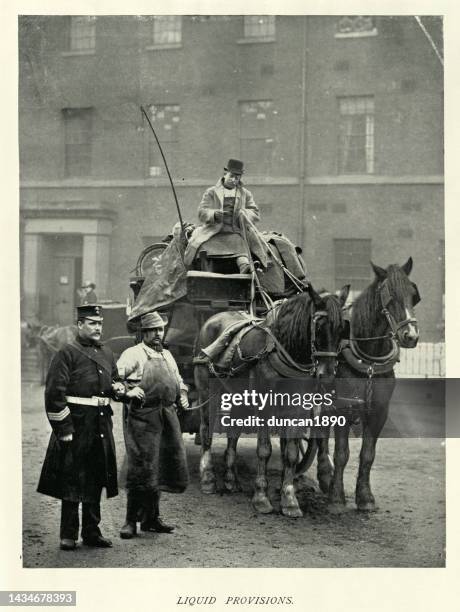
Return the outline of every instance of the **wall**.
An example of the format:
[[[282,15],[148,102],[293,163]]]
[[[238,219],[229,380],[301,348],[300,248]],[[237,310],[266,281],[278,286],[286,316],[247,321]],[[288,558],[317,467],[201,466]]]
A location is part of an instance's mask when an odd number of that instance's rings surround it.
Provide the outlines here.
[[[275,42],[251,43],[242,40],[242,17],[216,16],[208,20],[183,17],[182,43],[177,49],[151,49],[148,18],[100,16],[97,20],[97,44],[94,54],[80,56],[67,53],[65,33],[68,18],[55,16],[24,20],[20,29],[20,134],[21,208],[23,217],[37,208],[73,211],[78,207],[110,210],[113,214],[111,238],[104,241],[109,262],[108,297],[125,301],[129,276],[144,245],[143,236],[165,236],[177,220],[172,192],[166,178],[153,179],[146,176],[149,132],[140,112],[140,104],[180,103],[180,153],[171,168],[184,219],[196,222],[196,209],[205,188],[216,182],[228,157],[239,157],[239,101],[272,99],[276,110],[271,174],[256,178],[249,167],[245,179],[262,211],[261,228],[281,230],[303,246],[309,271],[316,285],[333,288],[335,281],[333,242],[335,238],[372,238],[372,256],[379,265],[405,261],[412,254],[415,264],[413,275],[424,298],[418,309],[424,340],[433,341],[440,339],[441,292],[440,245],[443,235],[443,150],[442,73],[435,55],[412,17],[379,18],[377,37],[335,38],[335,17],[277,16]],[[355,177],[337,175],[337,95],[375,95],[375,174]],[[94,107],[92,175],[76,179],[64,178],[63,107]],[[302,133],[302,81],[305,77],[306,125]],[[300,168],[302,135],[305,139],[305,168]]]

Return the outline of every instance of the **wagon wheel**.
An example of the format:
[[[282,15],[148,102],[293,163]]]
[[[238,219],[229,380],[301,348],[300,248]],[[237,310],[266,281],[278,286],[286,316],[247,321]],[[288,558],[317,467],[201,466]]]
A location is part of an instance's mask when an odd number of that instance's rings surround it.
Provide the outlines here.
[[[163,242],[153,244],[145,248],[141,253],[137,261],[135,270],[137,276],[145,277],[153,267],[153,266],[157,265],[163,251],[167,248],[168,244]]]
[[[299,446],[300,454],[300,459],[296,467],[296,474],[299,475],[305,473],[311,466],[315,458],[317,451],[318,446],[316,438],[312,438],[305,434],[300,440]]]

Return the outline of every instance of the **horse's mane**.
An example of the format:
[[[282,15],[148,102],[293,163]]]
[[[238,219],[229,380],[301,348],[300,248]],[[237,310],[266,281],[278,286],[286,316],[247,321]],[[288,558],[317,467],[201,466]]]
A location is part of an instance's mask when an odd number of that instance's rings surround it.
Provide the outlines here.
[[[376,277],[371,284],[360,294],[354,302],[352,320],[354,333],[361,336],[370,335],[375,331],[376,322],[381,310],[381,303],[379,294],[377,288],[380,282]],[[411,291],[411,282],[402,269],[397,265],[392,264],[386,269],[388,284],[388,288],[392,296],[397,303],[403,304],[405,296]]]
[[[273,333],[280,342],[289,353],[292,358],[302,362],[310,353],[310,327],[312,311],[312,299],[308,293],[303,292],[293,297],[288,299],[279,306],[277,316],[271,328]],[[338,333],[342,324],[342,314],[340,305],[337,297],[331,294],[322,297],[323,304],[321,305],[321,309],[325,309],[327,313],[329,323],[333,335]]]

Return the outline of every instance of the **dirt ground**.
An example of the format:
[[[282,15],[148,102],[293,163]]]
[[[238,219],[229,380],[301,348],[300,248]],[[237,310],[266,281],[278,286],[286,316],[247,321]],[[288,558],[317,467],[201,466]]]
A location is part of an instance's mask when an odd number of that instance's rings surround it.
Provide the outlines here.
[[[23,387],[23,567],[341,567],[445,567],[445,449],[442,439],[380,439],[372,475],[372,483],[379,510],[372,514],[357,513],[353,501],[360,440],[352,438],[350,459],[344,482],[350,511],[340,516],[328,514],[325,497],[317,491],[302,490],[298,495],[304,518],[288,519],[278,514],[259,516],[251,508],[252,483],[255,471],[255,439],[245,438],[240,439],[238,466],[243,492],[230,495],[222,494],[204,496],[199,489],[198,469],[200,450],[191,435],[185,434],[192,483],[183,495],[163,495],[161,509],[163,518],[178,525],[174,534],[143,534],[129,541],[119,539],[118,531],[124,521],[126,497],[122,490],[119,497],[102,501],[102,531],[115,542],[113,549],[88,549],[80,544],[75,551],[65,552],[58,549],[60,502],[35,492],[50,430],[43,407],[43,387],[27,383]],[[275,440],[269,475],[271,486],[270,495],[277,509],[279,501],[278,491],[281,469],[278,444]],[[121,426],[121,404],[114,404],[114,428],[119,466],[124,456]],[[222,476],[225,439],[218,436],[214,444],[217,473]],[[314,478],[314,465],[310,476]]]

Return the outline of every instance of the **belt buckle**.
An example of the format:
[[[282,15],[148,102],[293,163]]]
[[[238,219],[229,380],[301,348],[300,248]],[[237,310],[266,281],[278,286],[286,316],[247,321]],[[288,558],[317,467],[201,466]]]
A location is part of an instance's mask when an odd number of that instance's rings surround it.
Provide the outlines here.
[[[106,405],[106,398],[96,397],[98,403],[98,407],[102,407]]]

